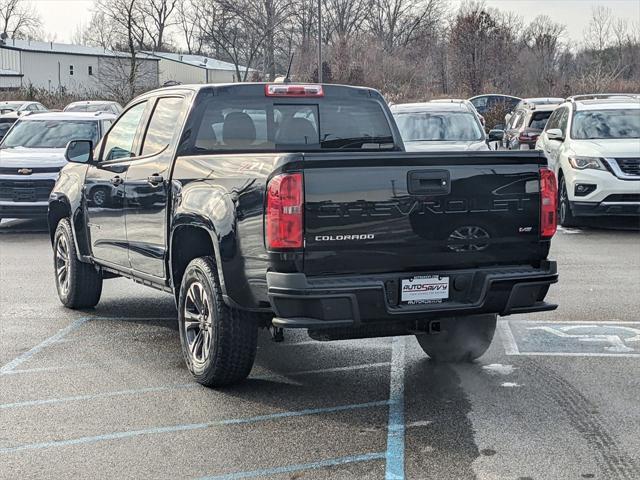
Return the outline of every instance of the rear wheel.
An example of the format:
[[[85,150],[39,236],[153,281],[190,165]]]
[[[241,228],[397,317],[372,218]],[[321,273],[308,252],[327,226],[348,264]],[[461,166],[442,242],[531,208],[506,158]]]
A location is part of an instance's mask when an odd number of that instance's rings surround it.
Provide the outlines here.
[[[558,209],[559,209],[558,216],[559,222],[561,226],[568,227],[573,227],[578,226],[578,223],[572,212],[570,205],[567,191],[566,184],[564,177],[560,177]]]
[[[56,286],[60,300],[68,308],[76,309],[94,307],[100,300],[103,279],[101,273],[94,265],[78,261],[69,220],[65,218],[58,223],[54,237],[54,267]]]
[[[257,348],[258,319],[255,314],[226,306],[223,300],[213,257],[200,257],[191,261],[187,267],[183,277],[179,295],[179,326],[183,355],[189,369],[198,383],[210,387],[220,387],[240,382],[248,376],[252,368]]]
[[[470,362],[482,356],[490,346],[496,329],[497,315],[496,314],[480,315],[444,318],[440,320],[441,326],[441,333],[416,335],[418,342],[425,353],[433,360],[439,362]]]

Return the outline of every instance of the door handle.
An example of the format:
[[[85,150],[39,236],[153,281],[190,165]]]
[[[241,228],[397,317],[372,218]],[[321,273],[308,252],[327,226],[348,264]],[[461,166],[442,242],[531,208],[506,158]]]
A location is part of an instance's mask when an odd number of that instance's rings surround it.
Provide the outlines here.
[[[118,186],[122,184],[123,183],[123,179],[119,176],[114,176],[110,181],[111,184],[115,186]]]
[[[423,171],[410,171],[407,175],[408,193],[412,194],[433,195],[446,195],[450,194],[451,188],[451,184],[449,171],[445,170],[427,170]]]
[[[153,174],[147,178],[148,183],[154,186],[156,186],[160,184],[164,181],[163,176],[158,174]]]

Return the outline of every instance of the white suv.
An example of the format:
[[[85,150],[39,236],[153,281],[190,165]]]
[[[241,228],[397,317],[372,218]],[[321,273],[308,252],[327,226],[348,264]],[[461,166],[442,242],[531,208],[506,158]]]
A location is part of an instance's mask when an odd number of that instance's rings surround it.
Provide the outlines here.
[[[640,99],[632,95],[610,94],[606,95],[582,95],[569,98],[553,112],[536,144],[537,149],[543,150],[549,162],[549,167],[557,174],[559,198],[559,223],[564,226],[577,226],[582,216],[640,216]]]

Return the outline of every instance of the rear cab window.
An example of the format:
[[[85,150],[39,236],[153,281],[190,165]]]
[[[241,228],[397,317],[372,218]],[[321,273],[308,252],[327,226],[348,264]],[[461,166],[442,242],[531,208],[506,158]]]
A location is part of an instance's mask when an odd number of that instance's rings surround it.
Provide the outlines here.
[[[192,149],[193,154],[203,154],[229,150],[238,151],[258,151],[265,152],[295,150],[300,151],[355,150],[397,150],[389,120],[380,100],[370,96],[341,94],[340,87],[326,88],[324,96],[303,96],[299,97],[267,96],[263,85],[234,86],[217,90],[201,90],[192,118],[193,128],[196,133]]]

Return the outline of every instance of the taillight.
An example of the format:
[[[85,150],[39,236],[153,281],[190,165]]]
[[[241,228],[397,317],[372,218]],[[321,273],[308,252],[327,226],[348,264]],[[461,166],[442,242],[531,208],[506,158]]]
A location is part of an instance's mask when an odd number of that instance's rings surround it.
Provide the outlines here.
[[[266,241],[268,249],[294,249],[303,248],[303,176],[300,172],[290,174],[281,174],[272,178],[267,187],[266,212]]]
[[[324,95],[322,85],[302,84],[295,85],[291,84],[267,84],[265,87],[265,96],[300,97],[323,97]]]
[[[555,234],[557,227],[557,184],[555,174],[547,168],[540,168],[540,212],[541,218],[540,233],[541,237],[550,238]]]
[[[530,132],[522,132],[524,133],[520,133],[518,138],[520,142],[532,142],[538,139],[539,135],[538,133]]]

